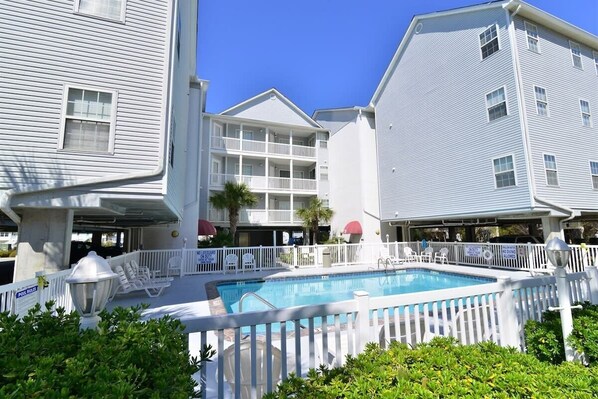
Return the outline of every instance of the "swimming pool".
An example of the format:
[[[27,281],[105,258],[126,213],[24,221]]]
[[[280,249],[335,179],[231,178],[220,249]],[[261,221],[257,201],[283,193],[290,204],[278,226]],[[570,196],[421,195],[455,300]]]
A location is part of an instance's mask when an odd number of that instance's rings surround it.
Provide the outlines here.
[[[371,297],[375,297],[461,287],[494,282],[496,279],[467,275],[434,271],[420,268],[398,270],[393,272],[373,272],[285,278],[276,278],[265,280],[255,280],[219,283],[216,287],[227,313],[239,313],[239,301],[246,292],[254,292],[277,308],[328,303],[352,299],[354,291],[361,290],[367,291]],[[255,297],[250,296],[243,300],[243,312],[267,310],[270,308]]]

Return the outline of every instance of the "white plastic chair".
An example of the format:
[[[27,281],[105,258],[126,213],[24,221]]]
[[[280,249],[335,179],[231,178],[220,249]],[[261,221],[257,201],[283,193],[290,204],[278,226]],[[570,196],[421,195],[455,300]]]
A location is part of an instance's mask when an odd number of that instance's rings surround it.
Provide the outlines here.
[[[420,258],[419,257],[415,251],[409,247],[407,247],[403,248],[405,259],[408,262],[418,262]]]
[[[395,255],[390,255],[389,249],[385,247],[381,247],[380,250],[380,258],[383,262],[387,262],[388,261],[393,266],[400,265],[403,263],[403,259],[400,259],[394,256]]]
[[[402,317],[397,331],[395,322],[391,321],[388,328],[389,332],[386,338],[385,326],[382,326],[379,333],[379,345],[383,348],[387,348],[392,341],[397,341],[412,346],[422,342],[427,342],[432,338],[430,332],[429,334],[426,330],[425,320],[422,314],[419,320],[419,335],[416,324],[416,320],[412,318],[409,323],[409,332],[407,332],[407,324]]]
[[[260,398],[266,393],[267,387],[267,378],[268,374],[267,369],[267,345],[261,341],[253,341],[256,348],[256,358],[251,360],[251,341],[242,341],[239,346],[240,360],[240,378],[239,378],[241,398],[248,399],[252,397],[252,387],[251,383],[252,367],[255,367],[256,384],[255,389],[256,393],[255,397]],[[235,378],[235,344],[225,349],[223,354],[224,370],[224,377],[231,387],[233,396],[235,396],[236,383]],[[271,376],[272,390],[274,390],[280,380],[280,376],[282,365],[282,360],[281,351],[277,348],[271,345],[271,368],[272,366]]]
[[[448,264],[448,257],[449,249],[445,247],[444,247],[439,250],[439,251],[435,253],[434,257],[434,261],[435,263],[439,261],[442,263],[440,264],[444,264],[445,260]]]
[[[420,255],[420,260],[423,262],[425,258],[430,263],[432,262],[432,258],[434,253],[433,247],[429,246],[424,249],[424,250]]]
[[[254,255],[251,253],[245,253],[242,257],[242,267],[243,271],[249,270],[251,271],[255,271],[256,269],[256,263]]]
[[[224,273],[226,273],[230,270],[234,270],[236,274],[237,273],[238,265],[238,256],[235,254],[229,254],[225,257],[224,264]]]
[[[167,273],[167,277],[170,276],[171,272],[178,272],[177,274],[180,278],[180,276],[182,272],[182,257],[180,256],[175,256],[170,258],[168,262]]]

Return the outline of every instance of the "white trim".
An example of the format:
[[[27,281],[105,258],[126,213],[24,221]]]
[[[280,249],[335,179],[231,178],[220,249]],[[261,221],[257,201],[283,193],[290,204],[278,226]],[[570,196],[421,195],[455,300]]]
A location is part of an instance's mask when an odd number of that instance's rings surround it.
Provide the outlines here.
[[[493,174],[494,185],[495,189],[507,189],[512,187],[516,187],[518,186],[517,179],[517,170],[515,161],[515,157],[514,153],[510,153],[508,154],[502,155],[492,158],[491,163]],[[494,161],[497,160],[508,157],[510,156],[512,159],[513,168],[512,170],[515,184],[513,185],[502,187],[498,187],[496,177],[497,173],[506,173],[509,171],[504,171],[498,172],[495,170]]]
[[[594,187],[593,177],[596,176],[598,176],[598,174],[594,175],[592,171],[592,163],[594,163],[598,164],[598,161],[595,161],[589,160],[588,167],[589,165],[590,177],[590,181],[591,185],[594,190],[598,190],[598,187]]]
[[[550,117],[549,105],[548,96],[547,92],[545,88],[540,86],[534,85],[533,88],[535,102],[536,114],[539,116],[546,117]],[[540,114],[538,106],[538,102],[545,103],[546,115],[544,115]],[[536,88],[541,89],[544,91],[545,100],[540,100],[537,96]]]
[[[500,36],[499,27],[497,22],[494,23],[489,25],[485,28],[485,29],[478,33],[477,37],[480,50],[480,60],[483,61],[490,57],[494,54],[499,52],[502,48],[501,49],[500,41],[501,37]],[[481,36],[485,34],[485,32],[492,28],[493,27],[494,27],[496,31],[496,38],[491,40],[492,41],[485,43],[483,46],[481,43]],[[484,59],[483,52],[482,48],[486,45],[496,39],[498,47],[498,49],[485,57]]]
[[[583,127],[589,127],[589,128],[593,127],[592,116],[591,105],[590,101],[582,98],[579,98],[578,105],[579,103],[580,115]],[[589,126],[585,125],[583,117],[585,113],[582,108],[582,104],[581,103],[582,101],[587,102],[588,106],[589,113],[587,113],[590,122]]]
[[[572,66],[575,68],[583,70],[583,62],[582,57],[583,59],[581,45],[578,43],[571,40],[569,40],[570,54],[571,54]],[[579,58],[580,66],[575,65],[575,58],[576,56],[574,55],[573,48],[575,46],[577,46],[579,51]]]
[[[118,19],[108,17],[80,11],[80,4],[81,0],[74,0],[74,4],[73,11],[76,14],[96,18],[107,21],[125,23],[126,13],[126,8],[127,0],[122,0],[120,14]]]
[[[504,85],[500,87],[489,92],[484,95],[484,99],[486,108],[486,112],[487,122],[490,123],[503,118],[504,117],[509,116],[508,103],[508,99],[506,85]],[[490,119],[489,108],[488,103],[488,99],[487,97],[488,95],[500,90],[501,89],[503,89],[504,93],[505,101],[504,99],[505,104],[506,114],[498,118],[491,120]]]
[[[558,163],[556,157],[556,155],[552,153],[542,153],[542,158],[544,170],[545,180],[546,186],[553,187],[559,187],[560,185],[560,180],[558,174]],[[548,171],[552,171],[555,172],[556,176],[557,182],[556,184],[550,184],[548,180]],[[554,160],[555,168],[553,169],[547,167],[545,158],[546,156],[550,156],[554,158]]]
[[[526,41],[527,49],[531,51],[536,53],[541,54],[541,53],[539,30],[537,25],[527,21],[524,21],[524,26],[526,34]],[[530,48],[529,41],[530,38],[534,40],[536,40],[536,44],[537,50]],[[529,33],[531,29],[535,29],[536,37],[533,36]]]
[[[63,93],[61,115],[60,129],[58,139],[58,150],[67,152],[84,153],[100,153],[114,155],[114,148],[116,129],[116,119],[118,96],[118,90],[102,88],[91,86],[84,86],[65,84],[63,87]],[[106,120],[91,118],[80,118],[66,115],[68,104],[68,94],[70,89],[94,91],[102,93],[110,93],[112,97],[109,136],[108,147],[106,151],[100,151],[64,148],[65,132],[67,119],[73,119],[86,120],[98,122],[107,122]]]
[[[593,52],[592,52],[595,66],[595,70],[597,77],[598,75],[598,51],[593,50]]]

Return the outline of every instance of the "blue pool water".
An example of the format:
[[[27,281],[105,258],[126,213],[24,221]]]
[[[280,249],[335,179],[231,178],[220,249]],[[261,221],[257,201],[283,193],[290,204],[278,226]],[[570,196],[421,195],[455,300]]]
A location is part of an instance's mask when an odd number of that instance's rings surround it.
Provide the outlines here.
[[[239,301],[242,295],[248,292],[253,292],[279,308],[335,302],[352,299],[354,291],[361,290],[367,291],[371,297],[393,295],[460,287],[495,282],[495,279],[450,273],[445,273],[423,269],[406,269],[391,273],[385,272],[376,272],[358,273],[311,277],[299,277],[226,283],[222,283],[217,286],[221,298],[228,313],[239,313]],[[243,302],[243,312],[249,311],[268,310],[269,308],[254,297],[248,297]]]

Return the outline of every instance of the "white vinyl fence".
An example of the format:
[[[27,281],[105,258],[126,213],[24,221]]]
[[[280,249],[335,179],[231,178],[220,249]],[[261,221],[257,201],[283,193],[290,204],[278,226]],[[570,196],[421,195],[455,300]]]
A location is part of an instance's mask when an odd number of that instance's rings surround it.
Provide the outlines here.
[[[530,319],[538,320],[549,306],[558,306],[555,277],[542,277],[513,281],[509,278],[498,278],[497,282],[466,287],[426,292],[425,297],[419,293],[370,298],[367,292],[355,292],[353,300],[317,305],[187,319],[183,320],[190,337],[190,346],[202,347],[209,343],[217,352],[216,357],[202,366],[200,384],[205,398],[240,397],[242,390],[248,390],[242,397],[260,397],[262,392],[272,391],[280,379],[285,379],[290,372],[304,377],[308,369],[323,364],[338,366],[343,364],[347,354],[356,355],[363,350],[367,342],[376,342],[384,346],[393,339],[412,345],[439,336],[453,336],[466,345],[489,340],[503,346],[511,346],[523,349],[525,322]],[[567,275],[571,290],[572,301],[598,301],[598,273],[596,267],[589,267],[586,272]],[[260,376],[267,376],[265,386],[259,386]],[[234,381],[227,380],[232,374]],[[241,347],[246,352],[241,356]]]

